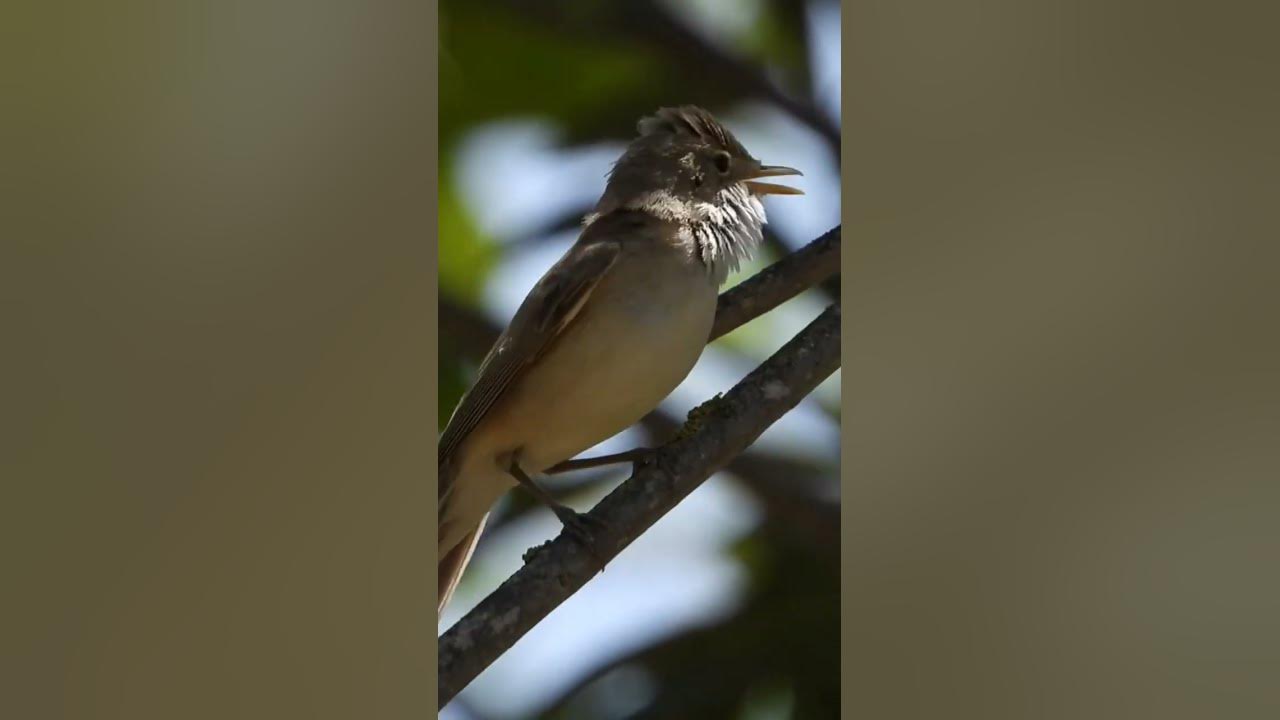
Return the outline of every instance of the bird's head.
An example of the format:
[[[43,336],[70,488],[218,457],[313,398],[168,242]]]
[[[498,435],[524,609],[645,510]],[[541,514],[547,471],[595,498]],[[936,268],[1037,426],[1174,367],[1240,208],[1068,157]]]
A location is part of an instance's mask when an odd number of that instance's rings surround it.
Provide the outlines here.
[[[800,195],[802,190],[764,181],[771,177],[802,174],[794,168],[761,164],[712,114],[694,105],[662,109],[638,122],[638,134],[611,170],[605,192],[586,221],[589,225],[596,217],[618,209],[639,210],[681,224],[691,251],[698,254],[719,282],[755,249],[761,239],[766,214],[759,198],[767,194]]]
[[[798,189],[762,181],[762,178],[802,174],[789,167],[764,165],[752,156],[733,134],[707,111],[695,106],[664,108],[637,123],[639,136],[633,140],[612,169],[602,203],[618,207],[635,207],[655,193],[665,194],[678,201],[719,204],[729,199],[724,193],[735,188],[754,197],[770,194],[804,194]]]

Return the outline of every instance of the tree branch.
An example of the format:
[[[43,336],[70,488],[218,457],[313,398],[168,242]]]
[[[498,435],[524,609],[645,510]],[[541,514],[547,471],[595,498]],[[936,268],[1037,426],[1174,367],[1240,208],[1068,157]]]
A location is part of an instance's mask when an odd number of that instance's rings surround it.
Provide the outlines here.
[[[812,242],[720,296],[710,340],[714,340],[730,332],[750,320],[769,311],[803,291],[824,281],[839,272],[841,226],[836,226]]]
[[[725,395],[703,404],[690,414],[689,433],[663,447],[589,513],[598,525],[591,551],[564,533],[554,540],[526,553],[526,564],[439,639],[439,708],[444,705],[537,623],[603,568],[603,564],[618,554],[713,473],[720,469],[838,368],[840,360],[840,309],[833,305]]]

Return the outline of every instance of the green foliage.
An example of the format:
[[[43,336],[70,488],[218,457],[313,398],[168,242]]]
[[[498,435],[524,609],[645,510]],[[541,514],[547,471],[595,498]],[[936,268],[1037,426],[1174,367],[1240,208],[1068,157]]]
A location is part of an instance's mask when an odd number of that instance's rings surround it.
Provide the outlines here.
[[[438,266],[439,292],[470,304],[478,302],[486,278],[498,256],[498,248],[492,240],[482,235],[458,196],[452,174],[445,165],[440,169],[440,184],[438,196]]]
[[[552,117],[563,128],[567,141],[630,136],[637,119],[661,106],[694,102],[713,109],[748,99],[747,91],[738,83],[726,82],[704,63],[657,46],[652,36],[638,30],[636,19],[626,14],[627,3],[603,2],[504,3],[448,0],[441,3],[442,32],[440,86],[440,147],[446,150],[467,130],[479,124],[516,117]],[[770,53],[786,45],[777,33],[768,33],[762,41]]]
[[[751,26],[749,32],[743,37],[741,50],[747,55],[777,64],[785,68],[788,72],[803,75],[807,74],[806,49],[800,34],[804,19],[802,14],[795,11],[800,4],[765,3],[759,20]],[[801,81],[808,82],[807,77],[801,77]]]
[[[512,117],[547,116],[570,123],[570,130],[587,130],[616,105],[630,106],[637,97],[656,97],[661,91],[661,64],[651,55],[611,38],[586,35],[567,42],[563,34],[518,16],[503,7],[471,2],[444,2],[440,10],[451,31],[442,37],[442,47],[449,60],[440,80],[440,138],[442,149],[454,141],[462,131],[484,122]]]

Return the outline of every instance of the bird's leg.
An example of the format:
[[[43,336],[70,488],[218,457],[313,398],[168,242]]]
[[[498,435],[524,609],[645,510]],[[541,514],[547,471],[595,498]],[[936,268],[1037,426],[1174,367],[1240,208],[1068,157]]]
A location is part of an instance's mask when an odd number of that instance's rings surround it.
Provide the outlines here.
[[[554,499],[551,494],[534,481],[519,465],[517,459],[513,458],[508,471],[522,486],[553,511],[568,532],[598,557],[595,545],[593,530],[599,526],[598,521],[586,514],[579,513]]]
[[[654,448],[641,447],[623,452],[600,456],[567,460],[548,468],[545,472],[549,474],[554,474],[615,464],[628,463],[640,463],[655,452]]]

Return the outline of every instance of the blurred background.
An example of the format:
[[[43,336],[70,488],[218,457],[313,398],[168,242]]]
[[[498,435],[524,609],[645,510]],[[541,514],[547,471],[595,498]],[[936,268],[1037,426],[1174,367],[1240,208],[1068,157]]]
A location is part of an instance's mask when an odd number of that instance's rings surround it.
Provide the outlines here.
[[[434,10],[426,3],[351,3],[344,0],[0,4],[0,158],[0,568],[0,715],[17,718],[427,718],[433,704],[434,616],[424,548],[431,547],[433,433],[435,423],[434,122]]]
[[[846,141],[849,150],[844,292],[845,470],[845,700],[859,718],[1280,718],[1280,577],[1272,569],[1280,552],[1280,359],[1277,206],[1280,190],[1274,8],[1254,3],[1156,3],[1098,0],[961,3],[871,0],[846,4]]]
[[[768,242],[731,285],[840,224],[840,6],[833,0],[629,0],[625,2],[448,0],[440,4],[439,415],[442,428],[492,341],[538,278],[576,239],[581,220],[602,192],[607,172],[635,131],[636,121],[663,106],[697,104],[712,110],[761,161],[801,168],[803,197],[766,199]],[[482,674],[440,714],[445,720],[541,718],[836,718],[839,694],[839,378],[837,374],[779,422],[725,471],[713,477]],[[840,294],[838,277],[711,345],[687,380],[643,423],[586,454],[664,443],[694,406],[731,386],[798,332]],[[520,566],[522,552],[560,533],[559,522],[525,493],[513,492],[497,506],[459,590],[441,622],[442,632]],[[559,476],[546,483],[564,502],[585,511],[628,475],[626,466]]]

